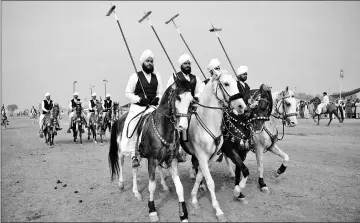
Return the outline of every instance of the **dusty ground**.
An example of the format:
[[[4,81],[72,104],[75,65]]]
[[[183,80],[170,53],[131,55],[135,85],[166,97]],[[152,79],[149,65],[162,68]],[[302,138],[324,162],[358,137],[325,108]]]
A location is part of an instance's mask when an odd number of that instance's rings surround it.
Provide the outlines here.
[[[148,197],[148,178],[144,160],[140,169],[139,185],[144,201],[137,201],[133,195],[130,165],[130,160],[126,158],[125,191],[119,191],[116,181],[111,183],[107,159],[108,151],[108,139],[104,146],[87,141],[83,145],[73,144],[71,135],[62,130],[55,139],[56,147],[50,148],[44,144],[44,140],[36,137],[38,126],[28,118],[12,118],[10,122],[10,128],[2,131],[1,167],[2,173],[1,221],[148,221],[147,201]],[[214,163],[212,172],[216,187],[217,198],[226,217],[230,221],[360,221],[360,120],[346,120],[342,127],[338,127],[338,121],[334,121],[331,127],[325,127],[326,120],[322,120],[319,127],[311,120],[299,120],[299,125],[295,128],[286,128],[286,136],[278,145],[291,157],[285,176],[274,180],[273,173],[281,164],[280,158],[270,153],[264,154],[265,180],[271,192],[268,196],[264,194],[257,187],[258,174],[254,154],[249,154],[246,163],[250,171],[250,176],[244,192],[250,204],[244,205],[235,200],[232,194],[233,184],[226,169],[225,163]],[[193,181],[188,177],[189,161],[179,166],[189,212],[189,220],[199,222],[216,221],[208,191],[199,193],[200,210],[194,210],[189,201]],[[178,203],[174,185],[169,176],[166,180],[171,190],[170,194],[164,193],[158,180],[155,202],[161,221],[178,221]],[[67,128],[65,119],[61,125]],[[57,184],[58,179],[63,183]]]

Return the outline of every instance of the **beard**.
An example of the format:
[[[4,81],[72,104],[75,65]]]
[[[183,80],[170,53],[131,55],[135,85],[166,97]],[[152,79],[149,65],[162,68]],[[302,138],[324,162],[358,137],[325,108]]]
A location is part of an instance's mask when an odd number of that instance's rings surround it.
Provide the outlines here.
[[[181,71],[186,74],[190,74],[191,72],[191,67],[190,66],[188,67],[183,68],[185,67],[181,67]]]
[[[148,74],[153,73],[154,69],[155,68],[151,65],[145,66],[145,64],[142,64],[142,67],[143,71],[144,71]]]
[[[247,79],[246,75],[245,77],[243,77],[239,76],[239,80],[243,82],[245,82]]]

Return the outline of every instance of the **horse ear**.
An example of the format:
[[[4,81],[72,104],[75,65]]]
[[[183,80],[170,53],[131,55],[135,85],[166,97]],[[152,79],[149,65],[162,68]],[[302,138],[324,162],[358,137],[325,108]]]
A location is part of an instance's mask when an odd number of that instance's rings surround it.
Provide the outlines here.
[[[286,92],[290,91],[289,90],[289,86],[286,87]]]

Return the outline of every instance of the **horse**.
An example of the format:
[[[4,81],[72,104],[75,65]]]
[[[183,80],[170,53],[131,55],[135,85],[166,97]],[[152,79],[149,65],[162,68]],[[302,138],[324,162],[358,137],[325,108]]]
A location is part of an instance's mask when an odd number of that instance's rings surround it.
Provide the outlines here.
[[[76,105],[75,112],[74,116],[76,116],[76,118],[73,118],[72,126],[73,138],[74,143],[76,143],[77,139],[78,134],[79,136],[79,138],[80,144],[84,144],[82,142],[82,134],[84,133],[83,124],[84,126],[84,121],[82,115],[82,107],[80,103],[79,103]]]
[[[88,138],[89,141],[90,139],[91,133],[92,135],[93,141],[96,145],[97,142],[96,137],[98,133],[99,123],[99,119],[100,115],[99,112],[102,112],[102,105],[98,100],[95,107],[95,112],[92,113],[90,117],[88,125],[89,125]]]
[[[113,125],[119,118],[121,114],[120,115],[119,102],[113,102],[112,112],[112,116],[111,125]]]
[[[2,110],[1,115],[1,125],[5,130],[9,124],[9,121],[4,110],[3,112]]]
[[[152,112],[143,116],[139,121],[136,133],[139,137],[136,143],[137,150],[142,158],[146,158],[148,162],[149,186],[150,197],[148,202],[150,222],[159,220],[156,210],[154,200],[154,193],[156,188],[155,173],[158,166],[170,168],[171,175],[175,185],[179,201],[179,217],[182,222],[188,222],[188,216],[186,204],[184,200],[183,187],[179,177],[178,164],[177,160],[179,140],[179,131],[186,130],[188,126],[188,112],[190,104],[193,99],[189,85],[181,82],[175,78],[175,83],[168,87],[161,99],[159,107]],[[114,123],[111,132],[109,154],[109,164],[111,172],[111,181],[117,175],[119,179],[119,187],[122,191],[124,187],[123,173],[124,155],[119,147],[122,133],[124,129],[124,125],[128,112],[120,117],[120,119]],[[137,199],[142,200],[141,194],[138,192],[137,183],[137,168],[133,168],[133,191]],[[165,183],[162,171],[160,171],[163,186],[165,190],[168,189]]]
[[[294,93],[287,86],[285,90],[281,90],[277,92],[272,92],[272,99],[273,103],[270,119],[261,126],[254,128],[253,134],[251,139],[252,145],[250,146],[250,150],[255,153],[256,157],[259,174],[258,185],[261,191],[266,194],[271,193],[264,181],[263,174],[264,169],[263,164],[262,154],[268,151],[283,158],[283,161],[280,167],[275,172],[273,176],[277,178],[283,174],[287,168],[287,164],[289,161],[289,156],[279,148],[276,143],[284,138],[284,126],[295,127],[297,124],[296,101]],[[243,198],[241,191],[246,185],[246,181],[245,176],[238,186],[236,182],[239,182],[240,175],[239,170],[235,174],[235,180],[234,197]],[[276,125],[279,119],[281,119],[283,132],[281,138],[278,138],[278,132]],[[227,163],[230,173],[233,173],[232,167]],[[260,128],[260,130],[255,130]]]
[[[100,135],[101,145],[103,145],[103,135],[105,135],[107,128],[111,133],[111,127],[112,125],[111,120],[112,122],[111,115],[111,110],[106,111],[105,113],[105,117],[103,117],[103,112],[105,112],[101,110],[99,120]]]
[[[197,199],[197,194],[200,183],[204,177],[205,177],[212,201],[212,205],[216,211],[216,215],[219,221],[226,221],[223,211],[220,208],[215,193],[215,185],[209,169],[209,162],[213,160],[220,154],[218,152],[221,147],[223,142],[222,127],[224,114],[228,114],[232,112],[236,115],[242,114],[246,111],[247,107],[240,94],[234,76],[224,69],[218,74],[214,74],[204,87],[196,109],[192,113],[186,139],[184,137],[180,140],[182,148],[185,152],[193,156],[196,162],[198,162],[201,170],[197,172],[195,183],[191,193],[191,203],[197,210],[199,207]]]
[[[322,114],[329,114],[329,119],[330,119],[327,125],[325,126],[329,126],[332,120],[332,115],[335,115],[339,121],[340,124],[342,124],[344,120],[344,118],[340,119],[339,115],[338,114],[337,109],[338,109],[336,105],[331,102],[326,106],[326,110],[321,111],[321,113],[321,114],[320,114],[314,113],[313,118],[314,122],[316,123],[315,117],[318,117],[317,126],[318,124],[319,126],[320,116]],[[317,97],[314,98],[309,101],[314,104],[315,110],[316,112],[316,110],[318,106],[321,102],[321,100]]]
[[[54,136],[57,135],[56,127],[58,124],[58,120],[57,118],[59,114],[59,105],[56,103],[54,103],[54,105],[52,109],[47,113],[45,115],[43,122],[43,131],[45,138],[45,143],[51,146],[55,145],[54,144],[53,139],[54,141]]]
[[[269,120],[273,106],[273,103],[271,91],[271,87],[262,84],[259,89],[255,89],[243,92],[243,99],[247,104],[249,111],[249,115],[242,115],[235,117],[231,117],[231,115],[225,114],[223,128],[224,141],[222,145],[221,150],[224,154],[230,173],[235,179],[234,196],[244,204],[248,203],[241,191],[245,188],[248,175],[249,175],[249,171],[244,162],[249,149],[249,141],[251,147],[251,139],[255,131],[263,126],[265,121]],[[236,165],[235,174],[233,171],[229,158]],[[240,183],[240,175],[244,175]],[[221,162],[222,158],[216,161]]]

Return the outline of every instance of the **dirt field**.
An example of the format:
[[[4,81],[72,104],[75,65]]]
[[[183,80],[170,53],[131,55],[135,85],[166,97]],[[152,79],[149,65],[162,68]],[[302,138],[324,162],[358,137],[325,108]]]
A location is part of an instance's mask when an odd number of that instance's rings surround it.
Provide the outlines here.
[[[117,181],[111,182],[108,165],[108,137],[104,146],[86,140],[83,146],[73,143],[71,135],[66,133],[67,116],[61,121],[64,128],[55,138],[55,148],[50,148],[44,144],[44,139],[37,138],[38,125],[33,123],[29,118],[14,118],[10,120],[10,128],[2,131],[1,158],[2,181],[1,220],[6,222],[21,221],[148,221],[148,177],[144,160],[139,175],[139,188],[144,201],[137,201],[132,192],[132,182],[130,164],[130,159],[126,157],[125,166],[128,170],[125,176],[125,191],[119,191]],[[212,173],[216,186],[217,197],[221,208],[229,221],[354,221],[360,222],[360,119],[357,120],[346,120],[341,128],[335,119],[330,127],[324,127],[328,120],[321,120],[319,127],[311,120],[299,120],[299,125],[294,128],[286,128],[286,135],[279,145],[291,158],[285,174],[279,179],[273,178],[273,173],[281,164],[281,158],[269,153],[264,154],[265,182],[271,191],[269,195],[263,194],[257,187],[258,173],[254,154],[249,154],[246,163],[251,173],[244,193],[249,202],[246,206],[235,200],[232,194],[233,184],[226,169],[225,162],[213,164]],[[179,167],[189,214],[189,221],[202,222],[217,220],[212,206],[209,192],[199,192],[200,210],[194,210],[189,201],[193,180],[189,179],[188,169],[190,165],[189,160]],[[161,221],[178,222],[178,200],[171,177],[167,177],[166,181],[172,192],[164,193],[158,179],[157,184],[155,204]],[[59,179],[63,183],[56,183]]]

